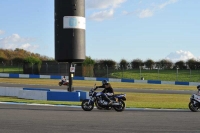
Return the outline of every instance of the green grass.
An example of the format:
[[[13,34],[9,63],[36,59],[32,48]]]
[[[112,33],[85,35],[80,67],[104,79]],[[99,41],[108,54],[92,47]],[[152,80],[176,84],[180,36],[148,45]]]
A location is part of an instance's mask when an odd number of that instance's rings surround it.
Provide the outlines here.
[[[165,90],[196,90],[196,86],[188,86],[176,85],[158,84],[142,84],[134,83],[116,82],[110,82],[113,88],[119,88],[134,89],[132,88],[141,89],[148,89]],[[0,82],[5,83],[9,83],[26,84],[36,84],[45,85],[58,86],[58,84],[59,80],[55,79],[32,79],[14,78],[0,78]],[[96,85],[101,85],[101,82],[99,81],[93,81],[77,80],[73,80],[73,86],[79,86],[88,87],[92,88],[96,82]]]
[[[149,108],[166,109],[187,109],[188,107],[189,99],[190,95],[174,94],[155,94],[137,93],[126,93],[127,96],[125,97],[127,98],[126,105],[127,108]],[[35,104],[42,104],[61,105],[75,105],[80,106],[81,104],[81,102],[76,102],[58,101],[53,101],[39,100],[35,100],[19,99],[16,97],[0,97],[0,101],[3,102],[11,102]]]
[[[169,109],[187,109],[189,101],[190,95],[182,94],[155,94],[139,93],[123,92],[127,94],[126,95],[127,100],[126,103],[126,107],[131,108],[150,108]],[[155,89],[166,90],[164,89],[173,90],[196,90],[196,86],[187,86],[167,85],[146,84],[125,83],[117,82],[113,82],[111,83],[115,91],[115,88],[125,88],[130,89],[134,88],[143,89],[143,88],[148,89]],[[10,102],[31,103],[43,104],[64,105],[76,105],[80,106],[82,102],[77,102],[57,101],[35,100],[19,99],[15,97],[0,97],[0,101],[3,102]],[[48,79],[24,79],[0,78],[0,82],[26,84],[46,84],[53,85],[57,86],[58,80]],[[99,86],[102,82],[92,81],[84,81],[74,80],[73,83],[74,86],[79,86],[92,87],[96,82]],[[120,94],[122,92],[115,92],[116,94]]]
[[[74,102],[60,101],[53,101],[39,100],[24,99],[22,99],[15,97],[0,97],[0,101],[3,102],[14,102],[21,103],[25,103],[32,104],[30,103],[35,104],[44,104],[59,105],[80,105],[80,102]]]
[[[140,70],[127,70],[125,71],[117,71],[110,73],[110,76],[114,78],[119,78],[136,79],[141,79],[141,77],[144,77],[145,80],[153,80],[170,81],[178,81],[195,82],[200,82],[200,70],[177,70],[158,70],[141,70],[141,73]]]
[[[127,94],[127,98],[126,105],[129,108],[135,107],[138,108],[153,108],[174,109],[187,109],[190,95],[178,94],[153,94],[131,93],[125,93]],[[142,69],[141,74],[139,70],[130,70],[126,71],[113,71],[115,72],[109,74],[111,78],[112,77],[117,78],[140,79],[140,77],[144,77],[146,81],[147,80],[151,80],[174,81],[180,81],[195,82],[199,82],[200,80],[200,71],[198,70],[193,70],[192,69],[191,74],[189,70],[179,70],[177,75],[177,70],[160,70],[158,73],[158,70],[143,70]],[[111,82],[112,85],[114,89],[117,88],[126,88],[130,89],[134,88],[141,89],[149,89],[170,90],[196,90],[196,86],[187,86],[169,85],[145,84],[127,83]],[[34,103],[40,104],[73,105],[81,105],[81,102],[71,102],[55,101],[35,100],[19,99],[15,97],[0,97],[0,101],[3,102],[11,102]],[[47,79],[20,79],[4,78],[0,78],[0,82],[9,83],[30,84],[53,85],[57,86],[59,80]],[[98,81],[84,81],[74,80],[73,82],[73,86],[74,86],[94,87],[93,86],[95,82],[98,86],[102,83]],[[2,69],[2,67],[1,66],[0,70],[3,70],[3,72],[12,73],[19,73],[21,69],[11,67]]]
[[[23,67],[21,66],[0,66],[0,73],[15,73],[22,74],[23,72]]]
[[[149,70],[141,69],[141,72],[139,69],[127,70],[120,70],[108,69],[108,77],[111,78],[123,78],[139,80],[142,78],[140,77],[144,77],[145,80],[152,80],[171,81],[177,81],[194,82],[200,82],[200,70],[178,70],[178,71],[173,69],[169,70]],[[0,69],[0,73],[17,73],[21,74],[23,73],[23,69],[22,66],[2,66],[1,64]],[[102,69],[100,70],[95,70],[96,72],[102,75],[102,77],[107,77],[107,73],[106,70],[102,70]]]
[[[128,100],[126,101],[127,107],[147,108],[151,108],[168,109],[187,109],[188,107],[188,106],[190,95],[176,94],[155,94],[137,93],[127,93],[127,98]]]

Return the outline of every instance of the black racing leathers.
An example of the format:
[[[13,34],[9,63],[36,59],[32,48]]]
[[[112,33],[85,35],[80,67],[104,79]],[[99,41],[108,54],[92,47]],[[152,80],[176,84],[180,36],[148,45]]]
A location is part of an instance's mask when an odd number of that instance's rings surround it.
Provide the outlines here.
[[[106,93],[113,93],[114,94],[113,88],[109,87],[110,88],[106,88],[101,92]]]
[[[101,85],[103,86],[96,86],[95,90],[98,88],[103,88],[105,89],[101,92],[104,93],[102,95],[106,100],[110,102],[110,100],[106,94],[107,93],[113,93],[114,94],[113,88],[109,87],[110,88],[105,88],[105,85]]]
[[[106,93],[113,93],[114,94],[113,88],[109,87],[110,88],[105,88],[105,85],[101,85],[103,86],[96,86],[95,90],[98,88],[103,88],[105,89],[101,92]]]

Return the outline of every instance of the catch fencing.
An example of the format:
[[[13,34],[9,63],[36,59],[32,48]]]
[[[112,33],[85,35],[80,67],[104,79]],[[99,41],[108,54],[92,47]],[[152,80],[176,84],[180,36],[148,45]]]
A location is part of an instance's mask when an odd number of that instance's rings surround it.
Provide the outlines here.
[[[146,80],[151,80],[172,81],[179,81],[196,82],[200,82],[200,69],[193,69],[195,70],[187,69],[148,69],[140,67],[139,69],[125,68],[119,68],[106,66],[96,67],[92,65],[89,65],[85,66],[80,63],[73,64],[74,68],[75,66],[75,71],[74,76],[91,77],[97,77],[112,78],[125,79]],[[68,65],[67,63],[47,62],[42,62],[41,66],[39,66],[35,64],[20,64],[11,65],[1,64],[0,67],[0,73],[11,73],[26,74],[30,74],[51,75],[67,75],[68,77]]]

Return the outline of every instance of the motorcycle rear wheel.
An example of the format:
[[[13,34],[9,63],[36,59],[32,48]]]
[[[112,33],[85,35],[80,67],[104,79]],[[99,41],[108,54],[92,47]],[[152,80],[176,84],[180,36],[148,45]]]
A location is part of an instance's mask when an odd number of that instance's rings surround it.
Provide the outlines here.
[[[62,86],[62,83],[60,82],[57,84],[60,86]]]
[[[123,100],[120,100],[118,101],[120,105],[114,106],[112,107],[118,112],[122,112],[125,108],[126,106]]]
[[[81,106],[84,111],[90,111],[94,108],[94,104],[89,104],[89,100],[88,99],[84,99],[86,100],[83,100]]]
[[[189,102],[188,106],[191,111],[193,112],[197,112],[199,108],[193,105],[195,104],[193,102]]]

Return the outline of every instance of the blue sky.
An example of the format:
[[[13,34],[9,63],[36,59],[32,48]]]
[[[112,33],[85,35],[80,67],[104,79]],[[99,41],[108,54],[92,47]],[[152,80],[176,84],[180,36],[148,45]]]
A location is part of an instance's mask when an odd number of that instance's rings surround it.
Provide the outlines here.
[[[200,1],[198,0],[86,0],[86,56],[89,56],[94,59],[111,59],[118,62],[122,59],[126,59],[128,62],[138,58],[144,60],[151,59],[156,61],[167,58],[173,61],[182,60],[186,60],[191,58],[200,59],[200,51],[198,47],[200,43],[200,7],[199,9]],[[22,48],[29,51],[50,57],[54,57],[54,0],[33,0],[35,1],[27,0],[0,0],[0,48],[9,49]]]

